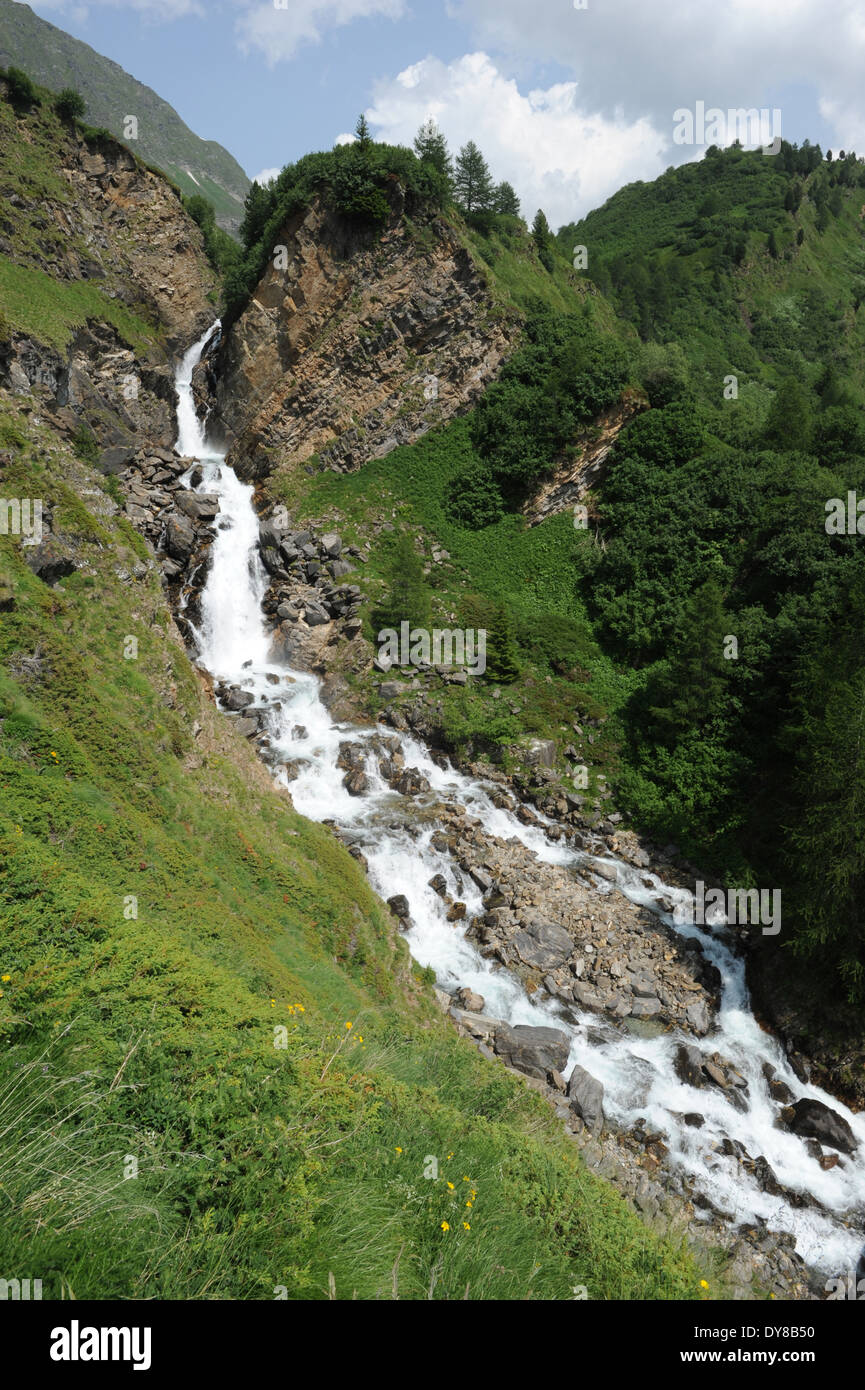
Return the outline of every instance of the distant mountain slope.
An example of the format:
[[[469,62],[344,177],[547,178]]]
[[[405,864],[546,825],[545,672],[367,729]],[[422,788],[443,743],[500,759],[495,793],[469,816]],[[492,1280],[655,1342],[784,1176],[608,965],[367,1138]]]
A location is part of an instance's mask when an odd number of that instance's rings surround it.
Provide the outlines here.
[[[81,92],[88,105],[87,119],[91,124],[104,127],[127,143],[132,143],[123,127],[126,115],[134,115],[138,122],[137,152],[147,161],[157,165],[172,177],[187,195],[200,193],[214,205],[219,226],[236,233],[243,214],[243,201],[251,183],[237,161],[217,142],[200,140],[185,124],[170,105],[111,60],[34,14],[29,6],[10,0],[0,0],[0,67],[12,64],[22,67],[35,81],[57,91],[71,85]]]

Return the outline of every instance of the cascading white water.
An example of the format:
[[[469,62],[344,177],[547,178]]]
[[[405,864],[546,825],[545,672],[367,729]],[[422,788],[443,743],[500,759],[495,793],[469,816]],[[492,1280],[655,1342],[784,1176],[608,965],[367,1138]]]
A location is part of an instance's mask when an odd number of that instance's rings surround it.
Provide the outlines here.
[[[485,1013],[512,1023],[545,1024],[563,1029],[573,1038],[568,1068],[579,1062],[605,1085],[605,1110],[615,1124],[628,1129],[640,1118],[665,1137],[671,1156],[716,1207],[748,1223],[762,1218],[769,1228],[794,1233],[800,1255],[825,1272],[840,1275],[855,1267],[861,1245],[865,1195],[865,1120],[816,1087],[798,1082],[778,1041],[761,1030],[750,1010],[742,963],[718,932],[680,924],[659,906],[662,897],[679,903],[689,895],[612,858],[619,889],[632,901],[648,907],[683,936],[697,938],[722,977],[722,1003],[712,1035],[701,1041],[673,1032],[645,1039],[587,1013],[576,1026],[562,1018],[554,1002],[534,1005],[515,976],[491,965],[445,917],[445,906],[428,882],[440,872],[468,907],[467,923],[482,911],[480,892],[464,880],[458,893],[451,856],[432,847],[433,823],[418,832],[418,798],[401,798],[373,771],[364,797],[349,796],[338,761],[340,743],[368,744],[376,730],[336,724],[320,699],[317,679],[273,662],[261,605],[267,582],[257,551],[259,528],[251,488],[242,484],[216,448],[208,444],[196,412],[191,385],[193,371],[218,323],[189,351],[177,371],[179,452],[202,463],[199,490],[219,495],[220,509],[210,571],[201,602],[200,658],[215,677],[240,685],[271,707],[268,731],[274,753],[300,767],[290,791],[297,811],[316,821],[331,820],[351,833],[367,859],[371,883],[384,898],[398,890],[408,898],[413,926],[407,937],[414,959],[433,968],[443,989],[469,986],[485,996]],[[517,839],[542,861],[586,867],[588,856],[549,841],[543,831],[494,806],[483,783],[435,764],[424,747],[406,735],[399,736],[407,765],[420,769],[433,788],[427,803],[446,800],[460,804],[494,836]],[[846,1118],[861,1144],[857,1155],[824,1172],[809,1155],[801,1139],[776,1127],[777,1110],[761,1068],[768,1062],[797,1095],[819,1099]],[[692,1088],[678,1079],[673,1064],[676,1047],[683,1039],[708,1054],[716,1050],[733,1062],[749,1083],[748,1109],[740,1113],[718,1088]],[[793,1207],[785,1197],[769,1195],[731,1158],[716,1151],[726,1136],[742,1144],[752,1157],[764,1155],[782,1185],[817,1198],[818,1207]],[[681,1117],[696,1110],[706,1118],[702,1129],[690,1128]],[[279,681],[279,710],[272,710],[275,676]]]

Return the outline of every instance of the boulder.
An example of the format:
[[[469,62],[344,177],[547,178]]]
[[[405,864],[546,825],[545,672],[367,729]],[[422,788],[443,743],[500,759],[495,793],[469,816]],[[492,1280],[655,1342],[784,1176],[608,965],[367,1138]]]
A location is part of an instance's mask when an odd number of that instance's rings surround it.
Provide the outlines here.
[[[520,1025],[513,1027],[503,1023],[496,1028],[493,1050],[510,1066],[526,1074],[545,1081],[549,1072],[563,1070],[567,1063],[570,1047],[569,1039],[565,1033],[555,1028]]]
[[[305,621],[308,626],[323,626],[331,621],[331,617],[321,605],[314,601],[308,601],[305,606]]]
[[[393,896],[387,900],[387,905],[395,916],[401,919],[407,919],[410,914],[410,905],[406,896],[402,894],[398,894]]]
[[[537,739],[531,741],[524,754],[524,762],[529,766],[536,766],[548,768],[554,768],[556,760],[556,744],[551,740],[543,740]]]
[[[482,1014],[485,1003],[484,997],[467,987],[463,987],[456,993],[455,998],[460,1008],[468,1012]]]
[[[343,784],[350,795],[357,797],[364,795],[368,789],[368,779],[365,773],[360,769],[354,769],[346,773],[343,779]]]
[[[321,551],[331,559],[335,560],[339,558],[342,552],[343,544],[340,536],[335,533],[328,533],[322,537],[320,543]]]
[[[827,1147],[834,1148],[845,1154],[852,1154],[858,1149],[858,1143],[848,1122],[842,1117],[818,1100],[802,1098],[792,1106],[793,1116],[790,1125],[792,1132],[803,1138],[814,1138]]]
[[[22,558],[33,573],[45,583],[52,586],[75,571],[76,565],[70,554],[52,537],[48,537],[36,546],[24,544],[21,550]]]
[[[224,697],[223,702],[226,709],[233,712],[239,712],[247,709],[255,703],[255,697],[252,693],[241,690],[239,687],[231,687]]]
[[[547,972],[564,963],[573,949],[573,939],[565,929],[553,923],[535,923],[518,932],[513,939],[513,944],[522,962],[533,968]]]
[[[702,1069],[703,1063],[703,1053],[693,1045],[682,1043],[677,1048],[674,1060],[674,1069],[678,1077],[683,1083],[696,1087],[700,1087],[705,1083]]]
[[[165,548],[167,552],[173,559],[182,562],[187,560],[195,547],[196,540],[195,533],[191,520],[181,513],[174,513],[169,517],[166,529],[165,540]]]
[[[602,1084],[581,1066],[575,1065],[567,1084],[567,1092],[572,1110],[584,1123],[595,1139],[601,1134],[605,1118],[603,1106],[604,1089]]]
[[[689,1025],[698,1036],[704,1036],[710,1031],[711,1019],[706,1001],[701,999],[687,1006],[685,1013],[685,1017]]]

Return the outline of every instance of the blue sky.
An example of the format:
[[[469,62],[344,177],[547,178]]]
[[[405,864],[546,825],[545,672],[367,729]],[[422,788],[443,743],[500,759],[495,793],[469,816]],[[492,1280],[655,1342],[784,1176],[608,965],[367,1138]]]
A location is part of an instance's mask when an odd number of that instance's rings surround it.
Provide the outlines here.
[[[587,212],[627,181],[653,178],[669,165],[700,156],[700,148],[674,143],[675,112],[695,107],[779,109],[784,137],[865,152],[865,107],[860,76],[865,66],[865,17],[860,0],[730,0],[722,7],[705,7],[696,0],[584,0],[378,0],[85,0],[30,0],[34,11],[109,56],[168,100],[198,134],[227,146],[251,176],[277,168],[310,149],[331,147],[366,110],[377,138],[408,143],[425,115],[434,114],[454,148],[475,137],[496,175],[514,182],[529,217],[542,205],[555,225]],[[778,123],[770,113],[766,130],[774,134]]]

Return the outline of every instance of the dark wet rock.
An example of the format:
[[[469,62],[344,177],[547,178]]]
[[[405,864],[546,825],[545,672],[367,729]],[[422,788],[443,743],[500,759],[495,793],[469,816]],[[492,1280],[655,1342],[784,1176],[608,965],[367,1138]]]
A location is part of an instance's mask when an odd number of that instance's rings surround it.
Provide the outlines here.
[[[674,1061],[674,1067],[676,1074],[681,1081],[692,1086],[699,1087],[705,1083],[702,1070],[703,1056],[699,1049],[689,1044],[681,1043],[677,1049]]]
[[[819,1100],[805,1098],[798,1101],[790,1107],[792,1114],[790,1129],[801,1138],[815,1138],[822,1144],[846,1154],[852,1154],[858,1149],[858,1143],[847,1121]]]
[[[387,905],[395,916],[401,919],[407,919],[410,914],[410,906],[407,897],[401,893],[393,896],[387,900]]]
[[[233,712],[240,712],[247,709],[255,703],[255,697],[252,693],[244,691],[235,685],[229,689],[223,697],[223,703],[226,709]]]
[[[563,1070],[567,1062],[570,1047],[567,1034],[554,1028],[519,1025],[512,1027],[502,1022],[495,1031],[494,1050],[508,1065],[520,1071],[545,1081],[549,1072]]]
[[[343,785],[351,796],[358,797],[364,795],[368,790],[369,786],[369,782],[365,772],[360,769],[355,769],[346,773],[343,779]]]
[[[766,1080],[771,1097],[783,1106],[791,1105],[795,1098],[793,1092],[787,1084],[777,1077],[775,1070],[769,1063],[764,1063],[762,1070],[763,1075]]]

